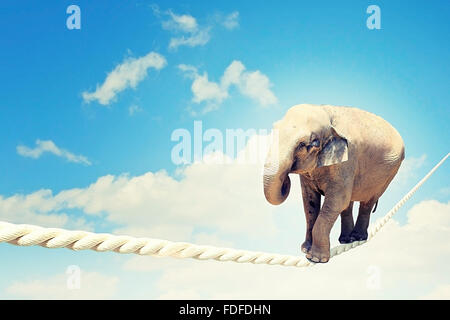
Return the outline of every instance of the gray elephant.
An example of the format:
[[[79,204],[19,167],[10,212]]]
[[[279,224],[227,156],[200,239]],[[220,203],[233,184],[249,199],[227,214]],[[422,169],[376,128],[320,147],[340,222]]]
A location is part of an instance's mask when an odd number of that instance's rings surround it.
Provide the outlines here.
[[[264,194],[269,203],[276,205],[281,204],[288,196],[290,188],[290,173],[299,174],[307,226],[306,237],[301,249],[309,260],[323,263],[328,262],[330,255],[330,247],[329,234],[338,216],[341,215],[341,232],[339,240],[342,244],[360,240],[366,240],[368,236],[367,230],[372,210],[396,174],[404,158],[404,144],[400,135],[390,124],[380,117],[357,108],[302,104],[290,108],[282,120],[274,124],[274,131],[279,136],[271,145],[264,169]],[[355,225],[353,220],[352,211],[354,201],[360,201],[359,212]],[[325,197],[321,207],[321,195]]]

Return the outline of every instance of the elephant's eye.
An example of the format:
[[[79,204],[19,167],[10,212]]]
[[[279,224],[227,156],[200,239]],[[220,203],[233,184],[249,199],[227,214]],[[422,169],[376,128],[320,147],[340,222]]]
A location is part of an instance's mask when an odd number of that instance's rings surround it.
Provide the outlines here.
[[[295,153],[302,153],[304,150],[305,146],[306,146],[304,142],[300,142],[302,143],[299,143],[295,149]]]
[[[319,147],[320,145],[320,143],[318,139],[314,139],[311,143],[311,146],[315,147]]]

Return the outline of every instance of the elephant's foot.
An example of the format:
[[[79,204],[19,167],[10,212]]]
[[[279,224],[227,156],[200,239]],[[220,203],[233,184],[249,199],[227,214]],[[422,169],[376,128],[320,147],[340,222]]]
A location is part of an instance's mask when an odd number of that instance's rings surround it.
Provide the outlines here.
[[[306,258],[312,262],[317,263],[325,263],[329,261],[330,257],[330,252],[329,248],[322,248],[312,245],[311,250],[306,254]]]
[[[350,234],[350,237],[351,241],[349,242],[360,241],[367,240],[368,236],[367,230],[363,231],[357,230],[354,229]]]
[[[301,246],[301,251],[306,254],[306,253],[310,252],[312,244],[311,240],[305,240],[305,241]]]
[[[340,239],[338,239],[341,244],[345,244],[353,242],[353,240],[351,238],[350,234],[341,234],[339,238]]]

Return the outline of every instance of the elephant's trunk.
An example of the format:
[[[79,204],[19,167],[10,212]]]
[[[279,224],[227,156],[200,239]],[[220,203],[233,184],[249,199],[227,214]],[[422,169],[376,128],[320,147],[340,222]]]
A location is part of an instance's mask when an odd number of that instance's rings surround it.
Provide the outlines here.
[[[288,176],[289,170],[283,168],[276,164],[272,164],[266,162],[264,170],[263,182],[264,186],[264,193],[266,198],[268,202],[274,205],[279,205],[285,201],[289,194],[291,184],[290,179]]]

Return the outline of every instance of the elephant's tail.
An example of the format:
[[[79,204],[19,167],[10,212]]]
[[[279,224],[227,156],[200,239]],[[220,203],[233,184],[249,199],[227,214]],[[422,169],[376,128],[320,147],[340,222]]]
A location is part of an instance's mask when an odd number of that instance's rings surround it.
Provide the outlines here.
[[[375,204],[375,206],[372,212],[373,213],[376,211],[378,203],[379,200],[377,200]]]

